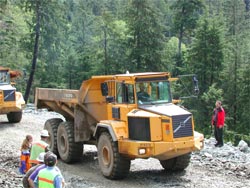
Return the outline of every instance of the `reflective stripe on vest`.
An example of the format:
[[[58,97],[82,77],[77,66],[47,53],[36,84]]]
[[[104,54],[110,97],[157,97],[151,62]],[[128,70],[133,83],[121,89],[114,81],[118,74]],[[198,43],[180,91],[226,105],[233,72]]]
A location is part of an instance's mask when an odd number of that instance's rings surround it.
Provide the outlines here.
[[[54,169],[50,169],[44,168],[46,169],[43,169],[39,172],[38,177],[38,188],[54,188],[54,181],[55,177],[59,175],[59,173]]]
[[[38,142],[33,144],[31,149],[30,158],[30,163],[34,163],[36,164],[39,162],[36,160],[40,153],[45,152],[45,148],[49,145],[47,143],[41,140],[41,141]]]

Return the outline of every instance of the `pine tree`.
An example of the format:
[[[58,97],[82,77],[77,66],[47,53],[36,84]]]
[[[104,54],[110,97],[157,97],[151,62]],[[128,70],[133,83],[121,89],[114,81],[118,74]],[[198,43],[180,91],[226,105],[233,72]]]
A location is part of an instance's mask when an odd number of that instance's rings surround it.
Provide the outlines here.
[[[249,50],[244,48],[248,46],[248,41],[246,36],[249,35],[249,28],[247,29],[248,24],[246,22],[244,13],[245,13],[244,1],[230,0],[226,0],[228,1],[224,1],[224,16],[226,19],[226,24],[227,28],[226,35],[226,39],[227,51],[225,51],[225,63],[226,61],[224,73],[227,79],[223,85],[227,94],[225,97],[228,104],[228,115],[232,117],[232,120],[228,120],[229,128],[233,128],[236,124],[238,128],[241,121],[239,117],[242,113],[240,108],[239,97],[242,87],[244,87],[239,80],[241,76],[241,70],[244,66],[242,52]]]
[[[215,102],[217,100],[222,100],[222,94],[223,90],[220,87],[222,78],[221,75],[223,68],[224,57],[223,52],[224,47],[223,44],[223,35],[222,29],[223,27],[218,18],[209,18],[205,15],[199,22],[196,34],[190,49],[187,56],[188,56],[187,61],[188,67],[186,71],[188,70],[198,76],[200,93],[200,100],[197,100],[194,104],[192,100],[190,106],[190,107],[197,110],[196,121],[198,125],[204,125],[204,122],[207,128],[210,124],[210,119],[213,106],[211,107]],[[221,97],[216,99],[215,96]],[[216,92],[217,89],[220,93]]]
[[[126,19],[129,31],[130,38],[128,42],[129,54],[129,71],[137,71],[141,72],[148,71],[159,71],[160,69],[163,46],[164,39],[163,32],[163,28],[160,22],[159,16],[159,12],[153,4],[151,4],[151,1],[145,0],[132,0],[129,4],[126,13]]]
[[[173,20],[173,29],[179,39],[178,50],[178,54],[176,60],[176,69],[173,74],[177,76],[180,72],[179,70],[183,65],[183,55],[181,50],[181,46],[183,42],[188,44],[188,42],[193,33],[200,15],[201,14],[204,7],[203,1],[201,0],[194,0],[190,1],[182,0],[176,0],[178,1],[174,1],[173,5],[171,7],[174,13]]]

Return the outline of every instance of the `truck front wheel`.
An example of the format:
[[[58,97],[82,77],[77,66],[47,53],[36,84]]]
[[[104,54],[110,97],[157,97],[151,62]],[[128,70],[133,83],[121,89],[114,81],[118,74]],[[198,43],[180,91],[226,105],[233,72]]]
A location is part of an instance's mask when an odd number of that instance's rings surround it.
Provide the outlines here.
[[[58,155],[57,142],[57,132],[59,124],[63,121],[62,119],[58,118],[52,118],[54,119],[50,119],[45,122],[44,129],[48,130],[50,136],[48,142],[48,143],[50,146],[50,151],[51,151],[57,155]]]
[[[22,111],[18,111],[20,112],[11,112],[7,114],[8,121],[11,123],[17,123],[21,121],[22,117]]]
[[[59,126],[57,132],[57,144],[58,152],[60,157],[64,162],[69,163],[80,161],[81,158],[83,154],[83,143],[79,142],[74,142],[74,126],[72,122],[61,122]]]
[[[181,171],[188,167],[188,166],[190,162],[191,157],[191,153],[190,153],[180,156],[170,159],[166,160],[161,160],[160,163],[164,169],[168,171],[168,170],[171,171]]]
[[[103,132],[99,138],[98,141],[98,148],[97,146],[98,152],[98,160],[103,176],[109,179],[122,179],[126,177],[128,175],[131,163],[130,160],[125,158],[119,154],[118,150],[118,146],[117,142],[114,142],[111,137],[107,132]]]

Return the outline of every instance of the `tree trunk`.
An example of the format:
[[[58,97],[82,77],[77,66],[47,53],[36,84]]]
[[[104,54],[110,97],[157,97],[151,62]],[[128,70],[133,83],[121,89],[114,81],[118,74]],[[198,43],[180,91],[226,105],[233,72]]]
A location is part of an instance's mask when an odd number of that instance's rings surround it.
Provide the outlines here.
[[[108,64],[107,49],[107,27],[105,24],[104,33],[104,55],[105,61],[104,59],[105,69],[105,75],[109,74],[108,73],[109,67],[108,69]]]
[[[32,85],[34,75],[37,61],[38,53],[39,40],[40,32],[40,2],[37,0],[36,3],[36,23],[35,34],[36,32],[35,38],[34,49],[32,63],[32,68],[31,68],[29,80],[28,80],[24,97],[25,102],[26,102],[27,104],[30,93],[30,92]]]
[[[238,74],[237,76],[238,68],[238,50],[237,33],[237,20],[236,22],[237,7],[235,4],[233,10],[234,21],[233,30],[233,34],[235,41],[235,49],[237,50],[234,50],[234,81],[234,88],[233,101],[234,99],[233,108],[233,122],[235,126],[237,122],[237,105],[238,101],[237,96],[238,91],[237,90],[237,82]]]

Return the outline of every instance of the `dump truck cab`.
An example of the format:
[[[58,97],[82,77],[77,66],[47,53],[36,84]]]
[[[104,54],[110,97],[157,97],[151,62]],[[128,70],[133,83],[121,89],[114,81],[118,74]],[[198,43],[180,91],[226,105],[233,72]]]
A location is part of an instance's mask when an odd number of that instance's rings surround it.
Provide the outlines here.
[[[6,114],[8,119],[10,123],[16,123],[21,121],[22,117],[22,110],[25,106],[25,102],[21,93],[16,91],[16,89],[13,85],[13,79],[17,77],[18,75],[16,71],[12,71],[8,68],[0,67],[0,114]]]
[[[194,129],[194,123],[192,114],[184,108],[172,103],[171,88],[170,90],[171,81],[176,79],[171,78],[169,73],[150,73],[142,73],[118,75],[114,76],[113,79],[101,84],[102,94],[106,96],[108,120],[102,120],[98,125],[94,135],[98,135],[98,127],[105,127],[104,124],[112,127],[109,131],[114,141],[118,141],[119,152],[132,159],[135,158],[143,158],[154,157],[160,160],[165,160],[187,154],[195,150],[200,150],[203,146],[203,135],[195,132]]]

